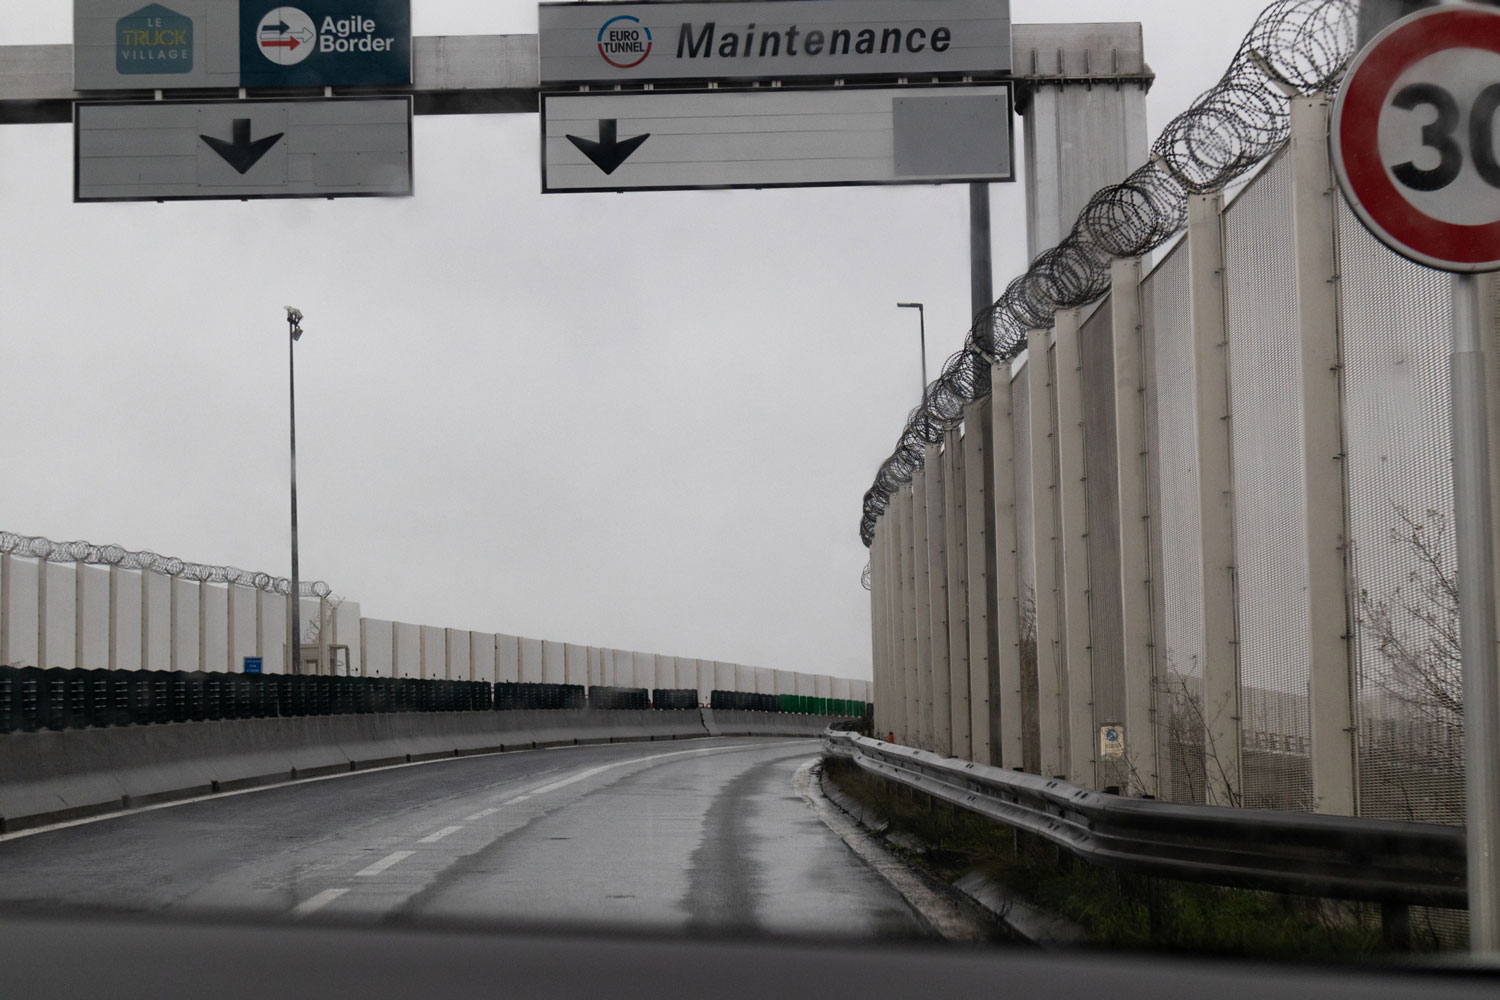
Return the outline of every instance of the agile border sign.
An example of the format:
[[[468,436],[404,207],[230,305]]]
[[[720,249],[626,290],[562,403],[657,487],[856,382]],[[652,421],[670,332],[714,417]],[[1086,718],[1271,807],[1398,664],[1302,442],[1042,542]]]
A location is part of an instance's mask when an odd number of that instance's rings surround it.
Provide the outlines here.
[[[541,85],[679,79],[701,80],[825,78],[947,74],[1001,75],[1012,68],[1009,0],[752,0],[748,2],[672,2],[597,3],[543,3],[538,6]]]
[[[74,88],[83,91],[201,88],[257,88],[410,84],[411,78],[410,0],[294,0],[289,5],[272,0],[166,0],[141,6],[141,0],[74,0]]]
[[[1441,6],[1404,18],[1376,36],[1351,64],[1333,108],[1330,138],[1335,170],[1347,201],[1369,231],[1398,254],[1430,267],[1455,272],[1500,271],[1500,165],[1496,145],[1500,96],[1500,12],[1492,8]]]
[[[544,95],[542,101],[543,192],[566,192],[1013,181],[1010,85],[998,83],[967,86],[848,87],[810,90],[785,89],[606,92]]]

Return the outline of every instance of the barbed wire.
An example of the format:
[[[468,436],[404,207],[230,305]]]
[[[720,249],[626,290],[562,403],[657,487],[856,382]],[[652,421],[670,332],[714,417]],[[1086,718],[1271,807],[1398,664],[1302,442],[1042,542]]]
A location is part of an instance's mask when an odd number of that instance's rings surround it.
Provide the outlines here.
[[[860,536],[867,548],[873,542],[875,525],[898,488],[909,483],[923,464],[924,449],[961,421],[964,406],[989,396],[991,362],[1011,360],[1025,347],[1027,331],[1052,327],[1054,312],[1091,303],[1108,293],[1112,259],[1140,256],[1162,245],[1186,224],[1188,195],[1219,191],[1282,147],[1290,132],[1288,96],[1326,91],[1337,82],[1355,50],[1358,0],[1279,0],[1263,10],[1218,82],[1167,124],[1152,145],[1150,159],[1121,182],[1096,191],[1062,242],[1038,255],[1025,273],[1013,280],[993,306],[977,315],[961,350],[950,357],[910,414],[893,453],[883,462],[864,497]]]
[[[25,536],[0,530],[0,555],[13,555],[53,563],[84,563],[92,565],[116,566],[122,569],[145,571],[202,583],[242,586],[283,596],[290,595],[291,579],[229,566],[200,564],[148,551],[130,551],[119,545],[97,545],[84,541],[57,542],[40,536]],[[324,581],[299,581],[300,596],[338,601]]]

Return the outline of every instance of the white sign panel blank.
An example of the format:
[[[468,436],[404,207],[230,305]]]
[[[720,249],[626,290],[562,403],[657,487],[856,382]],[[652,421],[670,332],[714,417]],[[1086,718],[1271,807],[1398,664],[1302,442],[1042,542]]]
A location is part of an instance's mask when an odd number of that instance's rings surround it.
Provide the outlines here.
[[[75,107],[75,201],[218,199],[289,197],[398,196],[411,194],[411,99],[401,97],[292,101],[261,101],[79,103]]]
[[[561,192],[924,183],[1013,180],[1011,94],[1007,84],[971,86],[848,88],[806,91],[784,89],[620,92],[543,96],[543,191]]]

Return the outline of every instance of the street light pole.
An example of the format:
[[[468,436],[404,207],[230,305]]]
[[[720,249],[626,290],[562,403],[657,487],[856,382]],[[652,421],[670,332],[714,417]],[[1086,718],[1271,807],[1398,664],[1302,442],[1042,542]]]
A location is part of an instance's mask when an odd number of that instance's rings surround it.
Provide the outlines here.
[[[289,333],[290,470],[291,577],[288,611],[288,639],[292,674],[301,674],[300,629],[300,593],[297,506],[295,409],[295,343],[303,333],[300,324],[303,316],[298,308],[287,306],[286,310]]]
[[[915,303],[897,303],[897,308],[915,308],[919,314],[919,323],[921,351],[921,395],[924,399],[928,385],[925,342],[925,316],[923,303],[917,302]]]

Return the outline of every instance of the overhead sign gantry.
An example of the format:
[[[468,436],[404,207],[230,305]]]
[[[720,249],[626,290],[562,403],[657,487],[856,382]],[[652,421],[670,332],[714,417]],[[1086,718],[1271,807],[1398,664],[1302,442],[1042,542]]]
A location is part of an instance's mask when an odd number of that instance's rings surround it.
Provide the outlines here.
[[[176,0],[139,6],[140,0],[75,0],[74,89],[91,92],[156,90],[156,101],[81,101],[74,104],[76,201],[406,195],[411,193],[411,98],[400,97],[276,100],[246,99],[246,91],[320,87],[410,85],[412,78],[409,0],[300,0],[294,7],[269,0]],[[240,99],[180,101],[177,92],[237,89]]]
[[[1001,181],[1014,180],[1009,4],[985,0],[752,0],[748,2],[542,3],[539,8],[539,58],[542,95],[543,192],[563,192]]]

